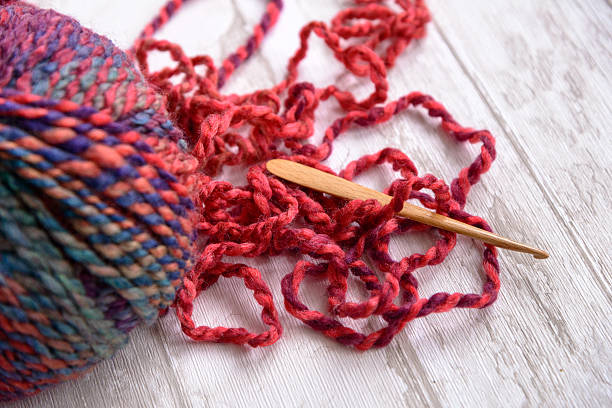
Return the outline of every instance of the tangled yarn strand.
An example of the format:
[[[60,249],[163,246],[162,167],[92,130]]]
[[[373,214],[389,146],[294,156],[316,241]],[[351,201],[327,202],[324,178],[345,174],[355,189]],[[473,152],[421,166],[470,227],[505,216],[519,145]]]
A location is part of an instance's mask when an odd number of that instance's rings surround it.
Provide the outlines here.
[[[223,86],[235,70],[257,50],[267,32],[275,25],[277,21],[283,6],[282,0],[270,0],[267,5],[266,10],[260,21],[253,29],[253,33],[248,39],[244,45],[240,47],[223,61],[220,69],[216,72],[215,79],[216,79],[215,86],[218,89]],[[164,26],[177,11],[185,4],[193,0],[172,0],[165,4],[154,18],[145,26],[132,50],[142,47],[140,41],[151,38],[160,28]],[[207,64],[212,64],[212,60],[206,57]],[[198,58],[191,62],[197,64]]]
[[[186,57],[179,45],[151,38],[154,32],[181,3],[168,4],[146,29],[134,46],[136,58],[147,79],[165,92],[167,107],[184,133],[200,170],[193,196],[200,214],[197,227],[200,240],[195,267],[185,277],[174,304],[184,332],[195,340],[244,344],[258,346],[272,344],[282,333],[271,293],[257,269],[222,261],[234,257],[273,256],[289,252],[307,255],[320,263],[301,261],[283,280],[282,289],[287,310],[308,325],[341,343],[363,350],[387,345],[409,320],[458,307],[477,308],[488,306],[495,300],[499,289],[498,268],[495,248],[487,245],[483,257],[485,277],[482,294],[438,293],[428,299],[420,298],[414,271],[422,266],[440,264],[456,244],[456,234],[439,231],[440,239],[428,251],[395,261],[388,254],[390,234],[428,230],[432,228],[392,216],[406,199],[417,199],[426,207],[479,227],[490,229],[484,220],[463,211],[469,191],[495,159],[495,140],[488,131],[463,127],[432,97],[416,91],[386,104],[388,86],[387,73],[401,53],[413,40],[424,36],[429,13],[423,1],[397,1],[400,12],[381,1],[357,1],[357,6],[339,11],[329,26],[321,22],[310,22],[300,31],[300,46],[289,61],[285,79],[272,88],[243,95],[222,95],[219,90],[233,71],[247,59],[260,44],[263,36],[274,23],[283,4],[279,1],[269,2],[263,17],[246,44],[228,57],[218,70],[209,56]],[[280,156],[334,173],[320,163],[331,154],[334,141],[353,125],[370,126],[382,123],[409,108],[421,106],[432,118],[440,118],[442,129],[457,142],[482,143],[481,151],[472,164],[462,170],[449,186],[432,175],[419,177],[415,166],[406,155],[395,149],[386,149],[350,162],[340,175],[350,179],[374,166],[389,163],[402,174],[387,190],[395,200],[385,208],[371,201],[349,203],[282,182],[269,174],[261,162]],[[194,299],[228,271],[250,271],[257,303],[263,307],[262,318],[272,329],[259,335],[236,328],[196,326],[191,317]],[[297,82],[299,65],[306,57],[311,33],[321,38],[337,59],[354,75],[371,79],[375,90],[360,102],[350,92],[333,85],[317,88],[311,83]],[[299,300],[299,288],[306,275],[329,281],[327,292],[331,316],[310,309]],[[345,114],[326,129],[322,144],[314,145],[308,141],[314,132],[314,117],[320,101],[334,97]],[[379,314],[387,323],[387,327],[369,334],[359,333],[343,325],[337,317],[363,318]],[[222,167],[233,165],[253,165],[248,172],[245,186],[240,187],[213,178]],[[168,51],[177,68],[149,72],[146,55],[153,50]],[[347,302],[346,295],[350,274],[361,280],[371,295],[364,302]],[[367,255],[384,274],[382,281],[361,259]],[[198,75],[194,68],[202,63],[208,68],[204,75]],[[177,74],[184,74],[185,81],[178,83],[170,81]],[[430,189],[435,195],[425,194],[422,189]],[[399,296],[399,307],[393,300]]]

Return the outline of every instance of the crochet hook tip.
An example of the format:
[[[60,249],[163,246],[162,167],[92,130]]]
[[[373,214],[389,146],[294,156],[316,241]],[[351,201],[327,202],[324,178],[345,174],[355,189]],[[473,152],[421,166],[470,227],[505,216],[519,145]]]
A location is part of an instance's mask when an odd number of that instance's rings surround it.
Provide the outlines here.
[[[534,249],[532,253],[533,257],[536,259],[547,259],[549,256],[548,252],[538,249]]]

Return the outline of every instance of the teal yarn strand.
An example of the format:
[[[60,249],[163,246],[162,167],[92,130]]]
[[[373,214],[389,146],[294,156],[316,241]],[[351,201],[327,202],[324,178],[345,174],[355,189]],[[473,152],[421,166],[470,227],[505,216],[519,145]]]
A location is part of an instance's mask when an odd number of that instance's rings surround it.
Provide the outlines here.
[[[8,173],[0,173],[0,200],[1,233],[7,239],[2,241],[2,263],[6,268],[8,278],[17,281],[22,281],[31,292],[19,295],[20,303],[28,306],[28,310],[34,310],[54,317],[53,325],[47,326],[34,322],[35,326],[47,337],[58,340],[65,335],[73,336],[77,349],[86,349],[90,344],[96,357],[101,359],[110,357],[116,348],[127,342],[127,336],[115,327],[112,322],[105,319],[103,305],[96,305],[95,300],[87,296],[86,290],[79,276],[81,265],[68,262],[54,242],[61,241],[64,245],[63,252],[77,253],[84,250],[69,232],[64,229],[46,209],[44,205],[28,186]],[[10,314],[15,318],[25,323],[26,319],[25,313],[20,309],[5,307],[3,311],[5,316]],[[36,349],[51,358],[52,354],[47,346],[35,339]],[[64,357],[77,358],[67,353]]]

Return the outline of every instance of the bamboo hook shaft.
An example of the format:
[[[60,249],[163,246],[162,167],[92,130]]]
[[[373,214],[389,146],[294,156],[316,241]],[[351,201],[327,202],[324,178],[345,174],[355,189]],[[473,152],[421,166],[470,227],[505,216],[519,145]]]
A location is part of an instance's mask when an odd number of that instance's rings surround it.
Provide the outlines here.
[[[295,183],[315,190],[351,200],[356,199],[362,200],[375,199],[385,206],[391,201],[392,197],[382,193],[330,174],[292,161],[278,159],[274,159],[267,162],[266,167],[272,174]],[[549,256],[547,252],[497,235],[473,226],[408,203],[404,203],[404,207],[397,215],[438,228],[468,236],[501,248],[532,254],[537,259],[544,259]]]

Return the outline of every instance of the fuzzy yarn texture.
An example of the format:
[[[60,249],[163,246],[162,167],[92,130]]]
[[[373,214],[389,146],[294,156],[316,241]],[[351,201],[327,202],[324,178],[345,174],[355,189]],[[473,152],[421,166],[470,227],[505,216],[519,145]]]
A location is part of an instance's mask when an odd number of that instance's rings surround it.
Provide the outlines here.
[[[240,65],[254,53],[279,17],[283,1],[270,0],[251,37],[218,67],[207,55],[187,56],[179,45],[152,37],[186,1],[170,0],[160,11],[126,53],[66,15],[14,1],[0,1],[0,400],[11,400],[33,394],[53,384],[79,376],[123,345],[134,326],[153,323],[159,315],[173,309],[185,334],[195,340],[264,346],[277,342],[283,331],[272,294],[260,270],[231,259],[290,254],[302,258],[281,282],[285,308],[305,324],[340,343],[361,350],[385,346],[412,319],[456,308],[483,308],[495,302],[500,284],[496,249],[485,244],[482,263],[484,276],[481,294],[437,293],[426,299],[419,295],[415,269],[441,263],[456,244],[456,235],[394,216],[405,200],[413,200],[434,211],[490,231],[486,221],[463,211],[470,189],[490,167],[495,157],[495,140],[489,131],[460,126],[442,105],[429,96],[416,91],[389,102],[387,72],[412,41],[423,37],[430,14],[423,0],[396,0],[393,5],[381,0],[360,0],[337,14],[329,24],[313,21],[300,30],[300,46],[288,63],[285,79],[273,87],[242,95],[222,94],[220,90]],[[282,181],[266,171],[265,160],[283,157],[335,174],[324,164],[336,139],[353,126],[374,126],[414,107],[439,120],[443,131],[455,142],[481,143],[480,154],[448,184],[431,174],[420,175],[406,153],[392,147],[358,158],[336,174],[350,180],[376,166],[390,164],[399,175],[385,191],[394,198],[386,207],[373,200],[347,202]],[[261,318],[269,328],[260,334],[243,329],[197,325],[192,318],[195,298],[221,278],[241,278],[262,309]],[[310,36],[319,36],[351,74],[372,81],[374,91],[362,100],[332,84],[321,88],[298,80],[299,65],[307,55]],[[427,251],[396,260],[389,255],[390,235],[430,230],[438,239]],[[327,282],[328,311],[316,311],[302,302],[299,291],[305,277]],[[326,129],[321,143],[313,144],[315,114],[321,101],[333,99],[344,113]],[[369,333],[360,333],[344,324],[343,318],[360,319],[377,316],[386,326]],[[249,166],[244,185],[236,186],[215,176],[226,166]],[[147,60],[149,52],[167,52],[175,65],[151,73]],[[364,301],[347,301],[348,282],[355,277],[370,295]]]

